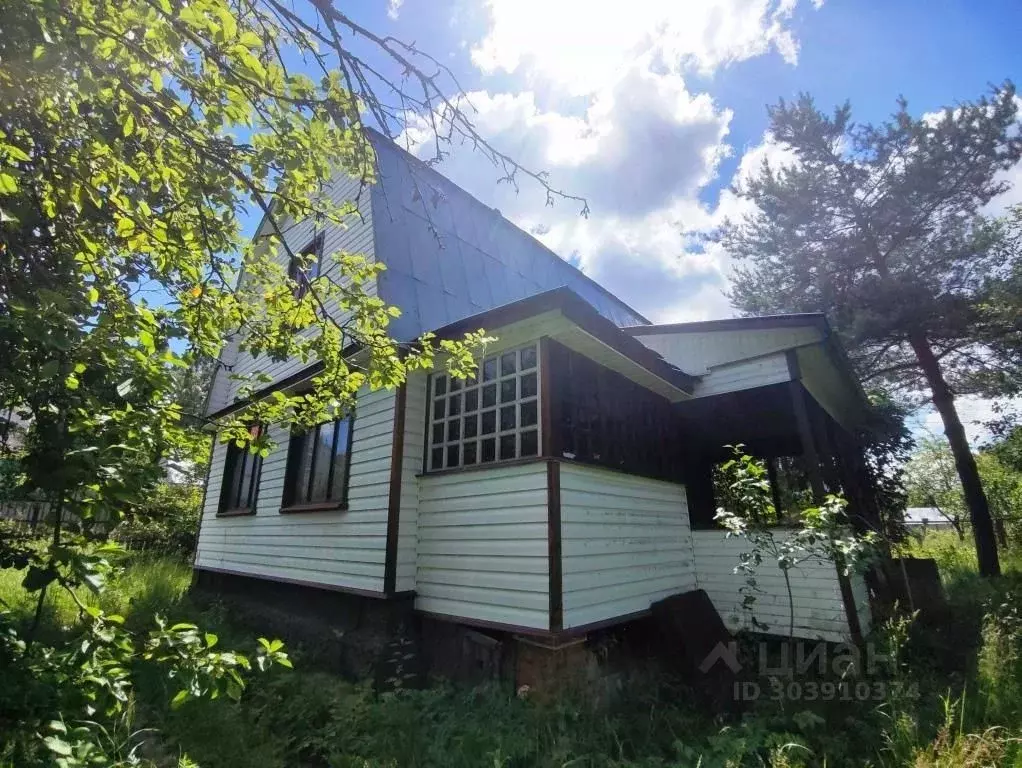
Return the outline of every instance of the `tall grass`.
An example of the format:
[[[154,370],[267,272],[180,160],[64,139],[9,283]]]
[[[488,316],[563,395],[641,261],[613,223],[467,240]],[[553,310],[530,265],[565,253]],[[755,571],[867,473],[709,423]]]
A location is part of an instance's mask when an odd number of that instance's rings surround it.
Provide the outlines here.
[[[1015,571],[994,584],[978,578],[968,564],[968,545],[937,531],[937,539],[921,542],[919,552],[937,553],[955,576],[948,579],[949,613],[939,621],[955,629],[950,643],[963,661],[949,666],[932,650],[936,628],[927,622],[902,620],[879,631],[876,639],[899,657],[895,679],[917,687],[918,695],[889,694],[882,702],[760,702],[735,715],[710,713],[688,689],[664,678],[628,688],[616,700],[599,704],[576,697],[539,703],[489,685],[469,691],[439,683],[425,690],[385,693],[302,664],[302,648],[292,648],[297,668],[254,679],[241,703],[194,701],[173,712],[165,706],[172,692],[161,679],[143,679],[137,694],[134,726],[157,728],[146,756],[157,765],[175,765],[182,754],[204,766],[278,768],[303,765],[312,768],[530,766],[541,768],[743,768],[797,768],[871,765],[880,768],[977,768],[1002,765],[1022,767],[1022,624],[1022,575]],[[225,646],[247,648],[259,631],[235,625],[229,606],[197,604],[187,592],[190,575],[187,565],[164,559],[136,558],[98,602],[141,627],[157,612],[173,621],[188,620],[217,632]],[[20,573],[0,570],[0,597],[20,615],[30,616],[33,605],[20,587]],[[45,614],[53,632],[76,621],[74,603],[54,590]]]

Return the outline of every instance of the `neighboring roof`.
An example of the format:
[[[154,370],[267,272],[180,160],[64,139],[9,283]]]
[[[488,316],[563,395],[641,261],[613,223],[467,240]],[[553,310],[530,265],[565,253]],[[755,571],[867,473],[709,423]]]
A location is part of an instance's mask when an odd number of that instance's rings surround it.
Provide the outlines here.
[[[559,287],[568,287],[617,327],[648,324],[649,320],[491,208],[379,134],[370,136],[377,154],[377,180],[371,189],[376,258],[388,266],[379,278],[379,294],[384,301],[401,309],[403,315],[392,322],[389,330],[397,340],[411,340],[426,331]]]
[[[934,525],[950,524],[946,516],[936,507],[908,507],[904,513],[904,523],[907,525],[923,525],[925,524]]]
[[[467,317],[434,330],[438,339],[454,339],[481,328],[490,331],[553,310],[559,311],[569,320],[591,336],[677,388],[690,394],[698,379],[664,360],[660,355],[637,340],[603,316],[591,305],[570,288],[561,287],[538,294]]]
[[[790,313],[750,317],[732,318],[669,324],[648,324],[626,327],[625,331],[633,335],[651,335],[663,333],[676,333],[751,330],[774,328],[797,327],[810,325],[825,326],[830,333],[824,313]]]

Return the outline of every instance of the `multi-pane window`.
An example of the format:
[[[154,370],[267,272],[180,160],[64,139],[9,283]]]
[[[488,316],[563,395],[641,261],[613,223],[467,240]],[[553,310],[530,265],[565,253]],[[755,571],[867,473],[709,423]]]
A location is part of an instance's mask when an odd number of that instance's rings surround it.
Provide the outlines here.
[[[258,454],[252,454],[247,447],[240,447],[233,443],[228,446],[225,464],[225,471],[219,506],[220,513],[233,512],[253,511],[256,503],[261,472],[262,460]],[[249,433],[253,439],[259,436],[261,429],[257,426],[252,426]]]
[[[347,501],[348,480],[353,418],[348,416],[293,434],[290,441],[283,503],[284,507],[298,507],[310,505],[341,506]]]
[[[297,254],[291,257],[288,267],[288,277],[296,283],[295,290],[295,299],[301,299],[308,292],[310,282],[319,276],[321,269],[323,242],[323,235],[319,234]]]
[[[539,361],[537,343],[484,358],[478,369],[476,378],[462,380],[443,374],[435,374],[431,381],[430,404],[428,470],[448,469],[538,455],[540,451],[539,420]]]

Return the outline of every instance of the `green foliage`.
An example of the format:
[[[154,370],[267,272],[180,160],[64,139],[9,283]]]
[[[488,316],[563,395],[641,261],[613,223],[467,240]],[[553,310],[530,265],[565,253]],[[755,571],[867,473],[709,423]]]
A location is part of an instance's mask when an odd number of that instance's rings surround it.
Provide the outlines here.
[[[31,607],[28,600],[10,600],[11,586],[0,584],[0,597],[10,609],[0,612],[0,663],[7,683],[0,694],[0,723],[18,723],[16,730],[0,733],[4,745],[0,755],[23,766],[56,764],[63,767],[133,763],[148,731],[136,728],[136,680],[155,674],[173,685],[172,708],[195,699],[240,698],[253,665],[262,672],[273,664],[291,667],[280,641],[260,640],[253,656],[218,649],[219,637],[185,622],[169,624],[157,614],[154,625],[139,612],[130,625],[122,615],[106,610],[101,601],[102,589],[89,582],[77,588],[62,574],[64,606],[61,615],[66,628],[51,626],[52,645],[21,631]],[[138,562],[133,580],[122,585],[105,558],[93,554],[89,562],[93,573],[103,573],[111,578],[122,604],[130,607],[139,597],[144,608],[155,598],[165,610],[172,602],[171,595],[153,591],[154,574],[142,575],[148,563]],[[183,590],[182,569],[168,571],[154,564],[172,593]],[[30,568],[22,581],[23,590],[31,592],[33,572]]]
[[[826,115],[808,95],[770,107],[771,133],[793,159],[781,168],[767,163],[738,192],[757,207],[743,219],[726,223],[720,235],[727,250],[742,262],[733,285],[733,300],[746,313],[824,311],[847,343],[865,380],[881,380],[919,391],[933,384],[924,379],[910,338],[917,334],[933,346],[943,369],[961,393],[974,373],[1015,364],[1009,349],[997,346],[997,331],[1013,333],[1012,319],[989,316],[987,300],[998,280],[1021,254],[1004,248],[1004,229],[981,218],[981,206],[1008,187],[998,172],[1013,166],[1022,155],[1022,140],[1014,130],[1017,110],[1014,87],[1009,81],[982,98],[944,110],[939,116],[913,116],[903,99],[891,119],[876,125],[854,121],[847,102]]]
[[[985,219],[982,207],[1011,186],[1001,175],[1022,158],[1022,139],[1016,129],[1018,106],[1013,83],[1006,82],[984,97],[946,109],[938,116],[912,116],[903,98],[892,118],[878,125],[854,122],[848,102],[825,115],[808,95],[770,107],[770,131],[792,161],[779,169],[766,162],[737,192],[753,205],[740,221],[726,221],[718,235],[724,246],[740,263],[732,284],[732,302],[747,313],[825,312],[849,349],[864,382],[880,381],[919,402],[929,399],[940,413],[970,512],[981,570],[990,577],[999,573],[996,542],[988,506],[954,400],[956,394],[991,389],[992,380],[1022,381],[1017,313],[1005,308],[1020,305],[1005,298],[1019,287],[1004,276],[1022,273],[1022,249],[1012,246],[1004,223]]]
[[[162,706],[179,688],[152,667],[140,671],[120,721],[104,725],[108,740],[128,746],[144,742],[135,754],[141,764],[176,765],[180,755],[206,766],[284,768],[298,765],[459,767],[494,766],[633,768],[765,768],[841,768],[845,766],[973,768],[1017,764],[1020,724],[1017,663],[1020,634],[1011,607],[1020,604],[1022,584],[1008,557],[1009,572],[1000,584],[978,579],[974,570],[949,583],[951,613],[937,622],[958,628],[954,649],[969,661],[966,674],[936,663],[929,636],[936,630],[922,618],[901,618],[878,630],[872,640],[897,661],[894,676],[917,695],[889,695],[880,702],[759,702],[736,714],[713,714],[687,688],[661,675],[624,682],[621,692],[604,702],[568,697],[542,703],[489,685],[470,690],[437,683],[426,690],[385,693],[299,664],[297,670],[253,677],[239,704],[197,698],[174,710]],[[222,645],[239,642],[248,632],[230,622],[229,606],[199,607],[185,595],[189,570],[174,560],[133,560],[101,596],[84,595],[108,612],[124,611],[125,625],[144,636],[152,627],[147,618],[154,613],[167,615],[170,621],[210,626]],[[11,757],[12,729],[31,739],[8,708],[0,713],[0,765],[24,765]],[[14,580],[0,575],[0,599],[14,606],[17,618],[31,616],[32,603]],[[52,618],[55,626],[74,623],[77,607],[69,600]],[[9,695],[20,687],[0,687],[0,707]]]
[[[753,627],[768,630],[751,612],[760,590],[756,578],[757,571],[765,559],[779,567],[784,577],[789,607],[789,638],[794,636],[795,607],[790,572],[801,564],[813,560],[831,560],[846,576],[854,569],[861,569],[874,556],[877,538],[873,531],[858,535],[850,529],[845,512],[846,500],[830,494],[820,505],[803,510],[797,527],[790,529],[777,527],[777,513],[773,505],[767,471],[762,462],[744,453],[743,446],[730,446],[734,457],[721,466],[720,471],[727,478],[728,500],[735,506],[718,508],[714,519],[726,529],[728,538],[741,538],[748,542],[750,549],[739,554],[739,561],[733,571],[746,575],[746,582],[743,588],[743,608],[749,611]]]
[[[164,482],[158,484],[126,514],[125,519],[115,530],[115,537],[129,549],[187,556],[193,552],[197,534],[203,496],[202,488],[194,485],[174,484]]]
[[[963,534],[968,525],[968,513],[961,487],[958,481],[954,458],[944,441],[924,440],[907,464],[905,470],[908,485],[910,505],[936,507],[959,534]],[[980,451],[974,458],[989,502],[991,514],[1000,531],[1016,540],[1022,535],[1022,473],[1010,463],[1012,444],[996,442]]]

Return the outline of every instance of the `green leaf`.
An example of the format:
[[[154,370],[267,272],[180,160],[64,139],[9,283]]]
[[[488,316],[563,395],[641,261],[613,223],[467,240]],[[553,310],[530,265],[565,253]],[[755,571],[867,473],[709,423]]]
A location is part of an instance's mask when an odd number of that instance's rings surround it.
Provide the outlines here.
[[[150,74],[151,80],[153,87],[156,91],[161,91],[163,88],[163,81],[162,76],[159,70],[153,69]]]
[[[77,390],[79,387],[79,381],[76,376],[72,375],[68,375],[65,379],[65,385],[67,389],[73,390]]]
[[[57,574],[52,568],[43,568],[34,565],[30,566],[26,575],[22,582],[22,586],[26,591],[33,592],[39,590],[53,582],[57,578]]]
[[[47,748],[55,754],[65,757],[70,757],[73,753],[71,745],[56,736],[48,736],[43,741]]]
[[[133,114],[129,112],[126,117],[122,126],[122,132],[124,137],[129,137],[135,132],[135,122]]]
[[[191,697],[187,690],[182,689],[174,696],[170,703],[171,709],[177,709],[187,701]]]
[[[0,193],[13,194],[18,191],[18,186],[16,178],[11,174],[0,172]]]

